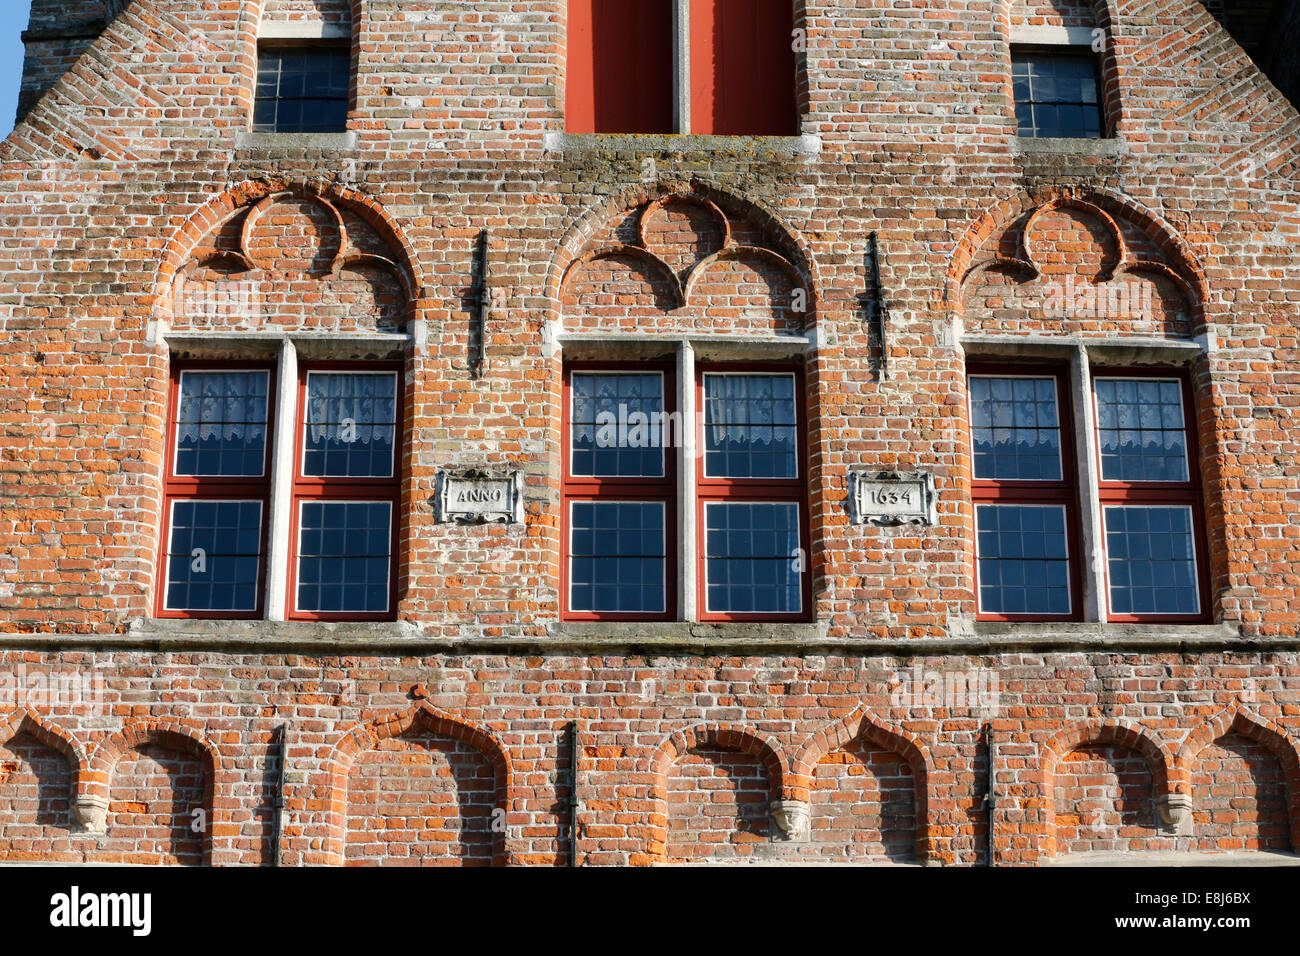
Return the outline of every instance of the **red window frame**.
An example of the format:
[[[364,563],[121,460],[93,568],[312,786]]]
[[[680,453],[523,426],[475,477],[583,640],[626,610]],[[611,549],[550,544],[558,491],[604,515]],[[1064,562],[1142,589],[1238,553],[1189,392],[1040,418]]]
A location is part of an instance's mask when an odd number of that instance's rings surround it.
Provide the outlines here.
[[[560,588],[561,619],[576,621],[647,621],[676,620],[678,616],[677,577],[677,480],[675,443],[664,433],[664,474],[661,478],[576,476],[572,473],[571,382],[573,372],[638,372],[657,371],[663,375],[664,411],[670,422],[676,410],[676,376],[674,363],[577,361],[565,363],[563,369],[561,425],[562,429],[561,560]],[[570,579],[571,543],[571,504],[576,501],[618,501],[663,502],[665,517],[665,608],[664,613],[575,611],[571,609]]]
[[[1082,544],[1076,450],[1072,408],[1069,397],[1069,367],[1058,364],[996,364],[972,363],[967,365],[967,444],[971,457],[972,525],[976,532],[973,544],[977,621],[1081,621],[1083,613]],[[1037,614],[986,612],[982,606],[979,578],[978,507],[983,504],[1022,505],[1062,505],[1065,510],[1066,539],[1071,611],[1066,614]],[[1060,481],[993,479],[975,478],[974,421],[969,381],[980,376],[1011,378],[1051,378],[1055,381],[1060,440],[1062,477]]]
[[[1108,620],[1117,623],[1203,623],[1211,620],[1210,583],[1206,526],[1200,477],[1199,444],[1196,439],[1196,411],[1190,379],[1186,371],[1147,367],[1127,368],[1098,367],[1092,370],[1090,396],[1093,426],[1092,440],[1098,466],[1098,491],[1104,559],[1103,582]],[[1189,507],[1192,515],[1193,551],[1196,563],[1199,610],[1196,614],[1117,614],[1111,611],[1110,558],[1105,528],[1105,508],[1109,505],[1171,505]],[[1100,417],[1096,393],[1097,380],[1112,379],[1175,381],[1180,385],[1187,461],[1188,480],[1184,482],[1143,482],[1107,481],[1101,475]]]
[[[811,584],[807,448],[807,400],[803,367],[785,363],[730,363],[701,363],[696,366],[696,405],[700,421],[697,442],[695,513],[698,545],[695,558],[697,570],[697,615],[699,620],[716,622],[741,621],[800,622],[813,620]],[[707,600],[707,565],[706,528],[704,518],[705,504],[713,502],[789,502],[798,504],[801,546],[805,565],[801,573],[801,610],[797,613],[746,612],[709,612]],[[770,373],[793,374],[795,384],[797,473],[793,479],[745,478],[712,478],[706,476],[704,438],[704,376],[711,373]]]
[[[398,594],[398,551],[404,439],[404,370],[401,362],[316,361],[299,364],[298,372],[296,421],[294,429],[293,484],[290,506],[286,617],[291,620],[331,621],[378,621],[395,620]],[[310,501],[375,501],[391,503],[390,554],[388,609],[384,612],[323,612],[298,610],[296,604],[299,566],[301,503]],[[392,477],[319,477],[303,475],[307,412],[307,385],[309,373],[334,371],[392,372],[396,374],[396,396]]]
[[[172,364],[169,377],[163,496],[154,607],[155,617],[171,619],[256,619],[264,616],[269,553],[271,481],[271,464],[274,459],[277,367],[273,361],[186,361]],[[186,500],[222,501],[241,500],[258,500],[262,506],[259,566],[255,608],[250,611],[195,611],[166,608],[169,580],[169,558],[173,502]],[[180,476],[175,473],[178,435],[178,407],[182,374],[190,371],[266,371],[268,375],[267,413],[263,471],[261,478],[245,477]]]

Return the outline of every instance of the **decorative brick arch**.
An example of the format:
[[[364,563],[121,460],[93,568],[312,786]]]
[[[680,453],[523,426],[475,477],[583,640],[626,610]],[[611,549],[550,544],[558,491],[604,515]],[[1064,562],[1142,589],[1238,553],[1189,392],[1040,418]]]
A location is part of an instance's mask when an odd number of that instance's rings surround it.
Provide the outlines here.
[[[25,734],[32,737],[44,746],[62,755],[68,760],[75,780],[88,768],[88,757],[85,749],[67,730],[28,707],[16,711],[0,722],[0,745],[6,744],[18,736]]]
[[[820,273],[812,249],[802,235],[786,223],[764,203],[698,178],[687,180],[671,180],[630,186],[594,205],[567,229],[551,258],[546,285],[547,319],[558,324],[562,318],[561,300],[564,281],[578,263],[620,251],[597,241],[609,225],[638,207],[655,208],[667,201],[676,200],[695,203],[720,215],[725,211],[747,220],[772,239],[775,250],[734,245],[728,236],[724,254],[708,257],[712,262],[731,257],[737,249],[744,249],[779,265],[808,290],[806,326],[815,323],[821,296]],[[689,281],[684,289],[678,286],[680,306],[691,289]]]
[[[817,764],[824,756],[858,739],[902,757],[911,769],[913,777],[916,830],[916,859],[923,864],[932,856],[929,811],[933,761],[927,746],[918,736],[905,729],[876,717],[863,703],[849,714],[815,732],[800,748],[793,760],[787,798],[804,802],[810,801]]]
[[[1163,795],[1186,792],[1186,787],[1174,769],[1174,760],[1165,746],[1140,725],[1120,720],[1103,720],[1095,718],[1062,729],[1042,745],[1040,761],[1040,779],[1042,806],[1043,841],[1042,856],[1056,856],[1055,783],[1056,767],[1063,757],[1084,745],[1110,745],[1135,751],[1145,759],[1152,776],[1152,796],[1158,801]]]
[[[1259,744],[1269,751],[1279,762],[1286,782],[1287,810],[1293,851],[1300,851],[1300,751],[1291,735],[1277,722],[1249,711],[1239,701],[1235,702],[1196,728],[1188,735],[1176,755],[1174,768],[1181,791],[1190,793],[1192,774],[1200,755],[1206,748],[1225,735],[1236,734]]]
[[[748,754],[760,760],[768,776],[769,788],[769,805],[782,798],[786,791],[788,775],[785,760],[779,744],[775,739],[756,730],[741,725],[701,723],[675,732],[659,745],[650,762],[650,797],[652,809],[650,815],[648,855],[654,863],[667,859],[668,841],[668,775],[679,758],[696,747],[709,747]]]
[[[228,844],[238,835],[238,827],[229,820],[229,813],[218,796],[231,793],[240,778],[223,759],[214,741],[198,726],[192,726],[175,718],[161,717],[133,721],[99,743],[78,780],[77,797],[78,812],[84,821],[98,813],[100,820],[108,808],[113,774],[119,761],[128,751],[144,745],[152,745],[193,756],[203,764],[205,779],[203,806],[207,813],[208,840],[204,841],[204,863],[213,866],[225,865],[233,854]]]
[[[1119,258],[1110,271],[1114,275],[1129,272],[1151,271],[1171,279],[1183,289],[1193,313],[1193,325],[1198,326],[1204,322],[1203,310],[1208,291],[1208,278],[1190,247],[1171,226],[1132,199],[1096,187],[1063,187],[1053,186],[1032,193],[1018,192],[997,202],[965,230],[954,248],[945,282],[946,306],[954,315],[960,315],[962,288],[972,275],[990,266],[1013,267],[1034,275],[1037,271],[1032,248],[1025,248],[1023,242],[1016,256],[979,256],[987,241],[1013,225],[1027,212],[1031,222],[1053,208],[1073,208],[1090,213],[1104,223],[1118,244]],[[1159,262],[1141,257],[1131,251],[1122,236],[1119,225],[1122,221],[1141,231],[1160,251],[1167,261]]]
[[[351,727],[334,745],[326,762],[328,777],[328,833],[326,857],[330,865],[341,866],[345,863],[349,776],[356,758],[384,740],[400,736],[416,726],[430,733],[463,742],[477,750],[492,764],[495,780],[495,798],[497,807],[509,814],[509,790],[512,778],[512,768],[508,751],[491,730],[466,718],[454,715],[423,701],[405,710],[377,717]],[[493,865],[509,864],[509,849],[505,832],[494,831]]]
[[[155,303],[162,302],[177,275],[193,265],[193,253],[203,239],[249,209],[275,197],[301,199],[319,204],[337,214],[335,206],[352,212],[373,228],[395,254],[395,259],[388,264],[405,287],[412,305],[418,308],[425,294],[428,272],[399,224],[376,199],[358,190],[324,182],[305,182],[286,179],[251,180],[223,191],[210,199],[179,226],[164,246],[154,283]],[[332,271],[357,263],[377,259],[348,249],[345,230]]]

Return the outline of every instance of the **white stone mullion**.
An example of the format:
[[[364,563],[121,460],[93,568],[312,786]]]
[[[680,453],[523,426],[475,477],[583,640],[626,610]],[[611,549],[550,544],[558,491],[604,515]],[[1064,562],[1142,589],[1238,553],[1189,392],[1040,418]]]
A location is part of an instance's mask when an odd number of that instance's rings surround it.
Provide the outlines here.
[[[691,134],[690,34],[690,0],[675,0],[673,29],[674,43],[674,111],[675,131],[680,134]]]
[[[1075,349],[1071,364],[1070,380],[1075,438],[1083,568],[1083,607],[1085,620],[1099,622],[1106,621],[1105,578],[1105,559],[1101,509],[1098,495],[1100,468],[1094,436],[1095,426],[1090,367],[1086,347],[1080,343]]]
[[[287,584],[292,546],[290,530],[295,464],[298,370],[298,356],[293,341],[287,337],[282,342],[278,364],[275,418],[271,436],[272,448],[271,487],[268,518],[270,531],[268,537],[266,587],[266,617],[271,620],[285,620],[287,612]]]
[[[677,356],[677,404],[681,426],[676,430],[677,492],[677,517],[678,537],[676,546],[679,618],[683,621],[697,620],[697,581],[696,470],[698,434],[696,425],[695,356],[693,345],[688,341],[682,343]]]

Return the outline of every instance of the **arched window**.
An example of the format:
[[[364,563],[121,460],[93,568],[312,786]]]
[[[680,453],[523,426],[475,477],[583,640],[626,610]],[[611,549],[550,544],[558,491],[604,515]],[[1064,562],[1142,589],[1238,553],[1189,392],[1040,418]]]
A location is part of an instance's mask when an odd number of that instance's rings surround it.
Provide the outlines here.
[[[1204,356],[1195,335],[1198,295],[1176,245],[1105,196],[1079,198],[1067,194],[1050,197],[988,235],[962,280],[961,299],[967,367],[977,611],[986,620],[1067,620],[1192,623],[1211,618],[1208,524],[1201,488],[1194,368]]]

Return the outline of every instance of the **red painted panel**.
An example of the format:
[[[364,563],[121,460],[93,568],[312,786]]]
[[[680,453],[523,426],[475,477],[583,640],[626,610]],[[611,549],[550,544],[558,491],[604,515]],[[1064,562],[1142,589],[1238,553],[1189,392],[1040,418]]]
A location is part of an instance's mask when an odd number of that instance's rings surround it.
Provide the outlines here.
[[[796,108],[795,55],[793,49],[793,0],[691,0],[691,132],[698,134],[766,135],[797,135],[798,129]]]
[[[568,40],[566,94],[566,131],[574,133],[673,133],[673,0],[570,0],[568,7]]]

